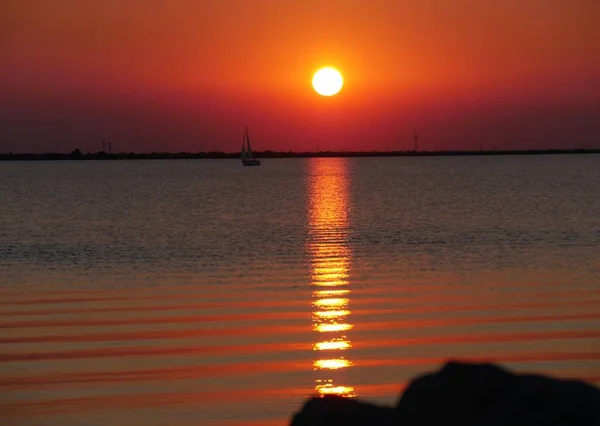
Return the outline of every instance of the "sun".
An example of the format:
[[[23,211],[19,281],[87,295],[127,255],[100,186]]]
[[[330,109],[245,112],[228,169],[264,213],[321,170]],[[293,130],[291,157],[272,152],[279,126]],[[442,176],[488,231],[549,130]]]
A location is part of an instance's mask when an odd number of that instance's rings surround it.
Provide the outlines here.
[[[340,72],[331,67],[326,67],[318,70],[313,76],[312,83],[314,90],[319,94],[323,96],[331,96],[337,94],[341,89],[343,85],[343,78]]]

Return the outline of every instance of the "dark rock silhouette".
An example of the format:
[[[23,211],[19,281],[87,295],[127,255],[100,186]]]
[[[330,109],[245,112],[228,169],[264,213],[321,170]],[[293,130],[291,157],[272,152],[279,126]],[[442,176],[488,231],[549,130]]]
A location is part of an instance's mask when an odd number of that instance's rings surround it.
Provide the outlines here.
[[[291,424],[293,426],[322,426],[387,425],[393,425],[392,420],[396,411],[390,407],[383,407],[370,404],[347,398],[332,396],[326,396],[322,398],[315,397],[309,400],[304,406],[301,412],[294,415]]]
[[[580,381],[555,379],[537,375],[517,375],[491,364],[472,364],[449,362],[438,372],[422,376],[412,381],[394,408],[384,407],[338,397],[311,398],[292,419],[291,426],[364,426],[368,425],[397,426],[432,426],[436,425],[453,426],[600,426],[600,389]]]

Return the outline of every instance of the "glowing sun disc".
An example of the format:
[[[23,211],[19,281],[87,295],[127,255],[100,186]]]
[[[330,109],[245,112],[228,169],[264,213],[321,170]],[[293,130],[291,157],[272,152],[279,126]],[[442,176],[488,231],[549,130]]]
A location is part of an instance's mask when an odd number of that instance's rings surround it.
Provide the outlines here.
[[[314,90],[319,94],[323,96],[331,96],[337,94],[341,89],[343,85],[343,78],[339,71],[330,67],[326,67],[317,71],[313,76],[312,83]]]

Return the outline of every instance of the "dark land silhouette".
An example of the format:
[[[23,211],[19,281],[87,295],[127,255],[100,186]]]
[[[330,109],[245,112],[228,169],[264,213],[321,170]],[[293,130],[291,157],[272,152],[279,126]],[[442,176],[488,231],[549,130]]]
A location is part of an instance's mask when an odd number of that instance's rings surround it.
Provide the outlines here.
[[[540,375],[515,374],[494,364],[477,364],[449,362],[441,370],[414,379],[400,397],[398,403],[392,407],[374,405],[366,402],[333,396],[322,398],[315,397],[307,401],[300,411],[293,416],[290,426],[432,426],[436,425],[455,426],[585,426],[600,425],[600,389],[579,380],[563,380]]]
[[[600,149],[545,149],[543,150],[483,150],[461,151],[457,150],[447,151],[326,151],[310,152],[254,151],[254,156],[258,158],[301,158],[324,157],[402,157],[467,156],[514,155],[599,154]],[[217,151],[203,152],[159,152],[141,153],[129,152],[109,153],[103,152],[83,153],[78,148],[69,153],[0,153],[0,161],[29,161],[66,160],[117,160],[180,159],[240,159],[240,152],[229,153]]]

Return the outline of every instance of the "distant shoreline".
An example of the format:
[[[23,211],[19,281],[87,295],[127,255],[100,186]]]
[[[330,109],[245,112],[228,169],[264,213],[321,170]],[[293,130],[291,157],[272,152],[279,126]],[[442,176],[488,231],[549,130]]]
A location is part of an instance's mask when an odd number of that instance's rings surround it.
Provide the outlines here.
[[[479,156],[502,155],[546,155],[569,154],[600,154],[600,149],[549,149],[547,150],[516,150],[436,151],[390,151],[352,152],[346,151],[338,152],[330,151],[308,152],[278,152],[272,151],[254,152],[255,157],[267,159],[280,158],[308,158],[331,157],[425,157],[448,156]],[[0,154],[0,161],[45,161],[68,160],[116,160],[181,159],[240,159],[240,153],[210,152],[202,152],[194,153],[184,152],[174,153],[168,152],[136,153],[112,153],[98,152],[85,154],[76,150],[70,153],[46,153],[40,154],[6,153]]]

